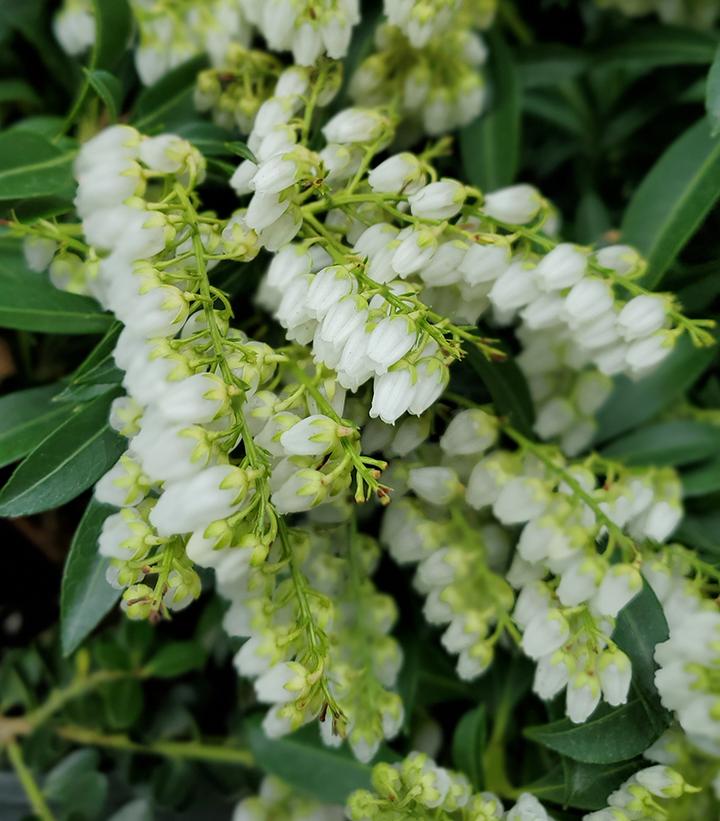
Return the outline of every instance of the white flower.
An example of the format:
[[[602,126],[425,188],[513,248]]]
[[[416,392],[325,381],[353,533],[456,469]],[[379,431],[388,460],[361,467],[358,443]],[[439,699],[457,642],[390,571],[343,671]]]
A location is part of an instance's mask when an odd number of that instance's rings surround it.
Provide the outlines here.
[[[408,410],[413,394],[412,376],[411,371],[406,368],[395,369],[375,377],[373,389],[373,399],[369,414],[371,418],[379,418],[388,424],[394,424],[399,417]]]
[[[375,141],[381,136],[386,129],[387,125],[384,117],[372,109],[350,108],[342,111],[335,115],[322,129],[323,134],[328,143],[363,143]]]
[[[377,193],[390,193],[397,194],[401,192],[409,193],[414,190],[424,177],[422,166],[416,155],[408,152],[404,152],[392,156],[382,162],[370,171],[368,175],[368,182],[372,190]]]
[[[209,373],[203,373],[190,376],[165,386],[155,399],[157,409],[168,421],[182,423],[207,423],[218,417],[227,403],[227,387],[221,378]]]
[[[658,765],[641,770],[634,775],[640,785],[646,789],[653,795],[660,798],[676,798],[683,794],[684,790],[684,780],[680,774],[666,766]]]
[[[498,422],[497,418],[480,409],[468,409],[456,414],[449,424],[440,440],[440,446],[447,455],[466,455],[483,453],[496,443],[498,435]]]
[[[543,291],[551,291],[560,290],[571,287],[582,279],[587,269],[587,255],[574,245],[567,243],[561,243],[541,259],[534,273],[539,286]]]
[[[468,246],[464,241],[455,239],[450,241],[440,243],[430,262],[419,271],[420,276],[425,284],[432,286],[440,286],[454,284],[461,280],[460,264],[465,256]]]
[[[408,407],[409,412],[418,416],[422,414],[432,406],[441,396],[449,381],[449,370],[439,357],[431,356],[420,359],[415,368],[415,381],[412,394]]]
[[[540,515],[546,508],[549,500],[546,487],[541,480],[524,476],[520,476],[511,479],[502,487],[493,505],[493,513],[498,520],[504,524],[516,524],[527,521]]]
[[[565,298],[564,307],[564,314],[570,326],[576,328],[586,322],[609,312],[613,305],[614,299],[612,288],[606,281],[593,277],[584,277],[572,287]]]
[[[518,801],[512,809],[507,814],[505,821],[552,821],[552,820],[540,803],[537,798],[527,793],[523,793],[520,797]]]
[[[417,337],[417,331],[413,322],[407,317],[403,315],[394,315],[381,320],[375,328],[370,333],[367,347],[366,355],[375,367],[378,374],[382,375],[389,368],[409,352],[414,345]]]
[[[632,677],[632,668],[629,658],[619,649],[615,648],[602,653],[598,667],[598,674],[604,700],[612,706],[618,706],[627,702],[629,689]]]
[[[652,370],[664,360],[672,351],[674,340],[672,336],[664,331],[658,331],[653,335],[633,341],[628,347],[626,355],[626,363],[633,376],[640,377]]]
[[[482,207],[484,212],[490,217],[499,221],[514,224],[525,224],[531,222],[540,209],[542,202],[539,192],[532,186],[525,184],[518,184],[486,194]]]
[[[250,201],[245,219],[249,227],[259,232],[267,228],[280,219],[290,206],[290,200],[283,199],[276,193],[256,192]]]
[[[626,275],[636,270],[638,266],[642,261],[640,254],[632,247],[625,245],[612,245],[598,250],[595,255],[596,259],[600,266],[607,268],[621,275]]]
[[[437,466],[439,467],[421,467],[411,469],[408,476],[408,487],[420,497],[431,504],[446,505],[462,490],[457,474],[452,468]]]
[[[602,568],[597,560],[587,557],[579,560],[568,567],[561,575],[561,580],[556,592],[561,603],[568,607],[574,607],[590,599],[597,589],[602,576]]]
[[[662,328],[665,322],[667,313],[667,306],[665,297],[655,295],[639,295],[630,300],[622,309],[617,317],[617,321],[621,335],[626,341],[630,341],[649,336]]]
[[[406,277],[421,270],[430,262],[437,248],[437,239],[432,231],[423,229],[417,230],[411,227],[398,234],[399,243],[392,256],[392,269],[401,277]]]
[[[356,280],[344,265],[334,265],[322,269],[314,277],[308,289],[305,304],[307,310],[317,321],[322,321],[341,299],[354,291],[357,287]]]
[[[260,675],[254,683],[256,694],[259,701],[267,704],[286,703],[295,700],[307,687],[308,672],[301,664],[294,662],[281,662]]]
[[[274,156],[260,165],[250,182],[250,186],[254,191],[269,194],[276,194],[294,185],[298,178],[300,173],[297,162],[293,159],[291,154]]]
[[[541,295],[521,310],[520,315],[526,326],[532,330],[537,330],[556,326],[560,321],[563,313],[564,301],[560,295],[551,293]]]
[[[542,439],[550,439],[567,431],[575,421],[577,414],[571,402],[566,397],[553,397],[538,408],[534,429]]]
[[[638,570],[630,565],[617,564],[610,567],[604,577],[597,592],[592,601],[592,609],[599,614],[614,617],[640,592],[642,585],[642,578]]]
[[[522,649],[530,658],[537,659],[552,653],[561,648],[568,638],[570,633],[569,625],[561,612],[555,609],[549,609],[533,617],[524,630],[522,641]]]
[[[294,513],[308,510],[326,499],[328,489],[325,483],[325,478],[323,474],[310,468],[303,468],[293,474],[276,490],[272,494],[271,499],[279,513]]]
[[[566,712],[572,723],[583,723],[594,711],[598,706],[601,696],[601,689],[597,678],[592,671],[578,673],[571,677],[568,683],[566,693]]]
[[[538,661],[533,682],[533,690],[542,700],[551,700],[567,685],[569,678],[569,672],[564,653],[560,650],[541,657]]]
[[[338,440],[338,424],[326,416],[318,414],[302,419],[280,435],[280,442],[285,452],[291,455],[318,456],[328,452],[334,447]]]
[[[54,240],[46,238],[30,235],[23,240],[23,252],[26,263],[32,271],[41,272],[46,270],[50,264],[58,248],[58,243]]]
[[[479,509],[494,504],[498,497],[502,488],[510,479],[512,475],[508,470],[508,466],[501,453],[497,453],[484,458],[475,465],[468,480],[466,492],[466,501],[472,508]]]
[[[435,220],[447,220],[459,213],[464,203],[466,196],[466,190],[464,185],[457,181],[449,178],[444,178],[439,181],[428,184],[416,192],[410,195],[408,199],[412,214],[416,217]]]
[[[155,506],[150,513],[150,520],[160,535],[167,536],[192,532],[217,520],[226,518],[241,505],[247,492],[247,478],[244,471],[229,465],[206,468],[193,476],[180,481],[167,484]]]
[[[528,268],[523,261],[516,261],[504,270],[494,284],[488,295],[490,300],[494,307],[503,312],[515,311],[530,303],[540,295],[534,280],[532,268]]]

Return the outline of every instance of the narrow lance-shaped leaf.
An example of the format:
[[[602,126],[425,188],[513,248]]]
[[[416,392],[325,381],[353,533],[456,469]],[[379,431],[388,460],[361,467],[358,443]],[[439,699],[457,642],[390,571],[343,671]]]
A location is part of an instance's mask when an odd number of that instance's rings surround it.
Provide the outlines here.
[[[718,45],[712,65],[708,74],[706,88],[706,110],[711,123],[712,130],[711,133],[714,138],[720,134],[720,45]]]
[[[60,148],[41,135],[30,131],[17,129],[0,134],[0,200],[12,200],[52,195],[71,184],[71,166],[74,154]]]
[[[58,426],[71,411],[67,407],[55,404],[51,401],[63,390],[63,383],[56,383],[52,385],[18,391],[0,398],[0,467],[10,464],[26,455]]]
[[[110,507],[99,503],[92,498],[79,524],[71,545],[64,569],[61,588],[61,613],[60,628],[63,653],[67,656],[75,650],[117,602],[121,592],[111,587],[106,580],[106,570],[110,562],[98,553],[97,543],[104,521],[114,510]]]

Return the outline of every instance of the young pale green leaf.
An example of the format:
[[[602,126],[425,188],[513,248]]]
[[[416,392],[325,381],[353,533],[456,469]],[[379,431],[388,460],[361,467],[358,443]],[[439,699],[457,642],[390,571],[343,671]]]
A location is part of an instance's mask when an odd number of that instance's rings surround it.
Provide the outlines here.
[[[148,676],[162,678],[174,678],[194,670],[201,669],[205,662],[205,654],[203,649],[197,642],[191,641],[169,642],[162,646],[155,656],[151,658],[143,670]]]
[[[625,212],[621,227],[622,241],[636,247],[647,259],[649,268],[642,282],[648,287],[656,286],[686,244],[697,230],[720,196],[720,141],[711,137],[709,119],[703,118],[680,136],[661,156],[636,190]]]
[[[534,407],[525,378],[519,368],[510,356],[504,361],[494,362],[488,361],[480,352],[471,347],[468,351],[465,360],[490,393],[497,413],[508,417],[509,421],[523,433],[529,436],[533,436]]]
[[[491,87],[491,98],[489,111],[483,113],[472,123],[461,130],[460,145],[463,165],[469,182],[483,190],[492,190],[511,184],[515,178],[519,157],[521,119],[520,114],[520,85],[512,55],[501,36],[495,32],[489,36],[491,58],[489,72]]]
[[[681,476],[684,498],[691,498],[703,496],[720,491],[720,457],[714,457],[697,466],[682,472]]]
[[[30,273],[25,277],[19,276],[28,270],[19,258],[16,264],[15,275],[0,274],[0,327],[22,330],[69,334],[92,334],[105,332],[112,325],[112,317],[103,311],[93,299],[59,290],[43,277],[35,276]]]
[[[715,137],[720,134],[720,44],[715,53],[714,59],[707,77],[706,94],[705,101],[707,114],[712,126],[712,136]]]
[[[469,711],[462,717],[455,730],[452,742],[452,752],[453,764],[455,768],[465,773],[476,791],[484,789],[483,755],[486,744],[486,720],[485,709],[483,705],[479,706]]]
[[[0,200],[22,199],[52,195],[72,184],[71,168],[74,152],[63,150],[38,133],[17,129],[0,134]]]
[[[528,786],[527,790],[543,802],[547,801],[583,810],[599,810],[607,806],[607,797],[625,781],[643,766],[642,759],[611,766],[587,764],[564,758],[561,764],[552,769],[546,776]]]
[[[116,434],[108,425],[109,397],[103,396],[86,405],[75,408],[68,418],[34,449],[17,468],[0,492],[0,516],[14,517],[33,514],[57,507],[73,499],[93,484],[117,461],[125,446],[124,439]]]
[[[644,27],[633,26],[625,37],[616,39],[612,44],[595,54],[595,64],[604,67],[611,64],[628,69],[652,69],[662,66],[685,65],[702,65],[711,64],[718,41],[715,33],[663,25],[651,25]]]
[[[188,106],[194,110],[192,97],[197,75],[207,64],[207,57],[198,56],[170,71],[154,84],[143,90],[138,97],[132,124],[139,129],[147,132],[155,127],[164,127],[175,114]]]
[[[674,420],[641,428],[613,442],[602,450],[603,455],[619,459],[629,465],[652,465],[657,466],[672,465],[677,466],[700,461],[709,454],[717,453],[720,448],[720,428],[713,425],[692,420]]]
[[[116,123],[122,102],[122,87],[120,81],[114,76],[107,71],[100,69],[89,70],[85,68],[85,74],[90,85],[100,98],[105,106],[112,122]]]
[[[596,443],[603,443],[648,421],[674,402],[692,386],[718,355],[715,348],[695,348],[689,338],[683,337],[669,356],[652,374],[636,382],[624,377],[616,379],[613,393],[598,414],[598,429],[595,439]]]
[[[98,553],[97,542],[105,519],[114,512],[113,508],[99,503],[93,498],[89,503],[75,533],[65,565],[61,584],[60,621],[61,644],[64,656],[72,654],[115,604],[121,593],[108,584],[105,575],[109,562]]]
[[[317,725],[308,726],[290,735],[277,739],[269,739],[262,729],[260,716],[252,716],[245,723],[246,737],[256,764],[264,771],[275,775],[299,790],[321,801],[343,804],[351,792],[357,789],[369,789],[372,764],[362,764],[345,748],[329,748],[320,741]],[[386,748],[382,748],[376,760],[395,761],[398,757]]]
[[[51,385],[19,391],[0,398],[0,467],[10,464],[27,454],[56,428],[69,413],[68,408],[59,406],[51,402],[63,389],[63,383],[55,383]]]
[[[93,0],[96,25],[96,35],[92,62],[95,69],[112,69],[127,49],[132,31],[133,21],[131,10],[127,0]]]

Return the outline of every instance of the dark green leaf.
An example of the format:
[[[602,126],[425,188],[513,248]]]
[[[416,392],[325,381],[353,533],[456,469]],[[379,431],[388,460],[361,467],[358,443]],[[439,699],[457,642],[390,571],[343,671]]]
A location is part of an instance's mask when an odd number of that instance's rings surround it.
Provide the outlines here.
[[[39,103],[40,99],[32,87],[26,81],[19,79],[5,79],[0,81],[0,103],[15,102],[30,104],[34,105]]]
[[[606,205],[594,190],[586,190],[582,196],[576,212],[575,229],[575,239],[581,244],[594,244],[599,242],[611,226],[611,219]]]
[[[602,65],[615,64],[627,68],[637,68],[648,69],[664,66],[699,64],[709,64],[713,59],[718,40],[714,33],[663,25],[651,25],[643,28],[635,26],[631,27],[625,39],[617,39],[613,44],[597,53],[595,57],[596,64]]]
[[[277,776],[299,790],[322,801],[343,804],[351,792],[357,789],[369,788],[372,764],[363,764],[344,748],[338,749],[325,746],[320,739],[316,725],[309,726],[287,736],[277,739],[269,739],[262,730],[260,717],[255,716],[247,720],[245,724],[248,742],[255,761],[262,770]],[[377,760],[396,760],[397,756],[386,750],[382,750]]]
[[[0,200],[11,200],[52,195],[69,185],[72,181],[71,168],[74,152],[64,151],[39,134],[17,129],[0,134]]]
[[[60,624],[62,649],[65,656],[70,655],[113,607],[121,593],[107,583],[105,575],[109,562],[98,553],[97,542],[104,521],[114,510],[91,499],[75,533],[65,564],[61,587],[61,617]]]
[[[96,23],[96,35],[94,49],[93,68],[100,69],[112,69],[127,49],[132,29],[132,14],[127,0],[93,0]]]
[[[0,493],[0,515],[12,517],[32,514],[51,509],[69,501],[91,486],[117,461],[125,446],[124,440],[108,427],[109,400],[103,396],[87,405],[77,407],[68,418],[34,449],[16,469]]]
[[[50,804],[62,806],[64,817],[79,816],[89,820],[99,817],[106,799],[108,785],[106,776],[98,772],[99,756],[95,750],[83,749],[71,753],[57,765],[53,769],[47,776],[44,786],[44,794]]]
[[[720,132],[720,45],[717,49],[707,78],[706,93],[705,101],[707,114],[711,124],[712,129],[711,133],[713,137],[717,136]]]
[[[463,164],[469,183],[485,190],[492,190],[511,184],[515,178],[519,157],[520,135],[520,88],[512,55],[499,34],[493,33],[489,36],[491,59],[488,73],[491,85],[491,100],[488,112],[483,113],[472,123],[461,130],[460,143]]]
[[[455,730],[452,743],[452,754],[453,764],[455,768],[465,773],[476,791],[484,789],[483,755],[486,743],[486,719],[484,706],[480,705],[467,713],[462,717]]]
[[[68,409],[52,404],[52,400],[63,390],[61,382],[46,386],[19,391],[0,398],[0,467],[10,464],[28,453],[57,427],[68,413]]]
[[[636,382],[624,377],[616,378],[616,386],[611,396],[599,412],[596,442],[602,443],[643,423],[655,416],[690,388],[716,357],[717,353],[715,348],[696,349],[686,335],[681,339],[672,353],[652,374]]]
[[[683,489],[683,494],[685,498],[691,498],[706,495],[720,491],[720,457],[716,457],[683,472],[681,476]]]
[[[712,140],[708,118],[703,118],[680,136],[662,155],[636,190],[625,212],[621,227],[622,241],[637,247],[648,261],[648,272],[642,280],[647,287],[656,287],[677,256],[702,223],[720,195],[720,140]]]
[[[165,75],[156,83],[148,87],[139,95],[134,114],[134,125],[143,131],[147,131],[154,127],[162,127],[177,109],[189,102],[192,106],[192,96],[197,75],[207,64],[207,59],[203,56],[198,56],[183,64]]]
[[[155,656],[150,659],[145,668],[147,675],[160,678],[174,678],[194,670],[201,669],[205,662],[205,654],[202,647],[196,642],[192,641],[169,642],[162,646]]]
[[[110,727],[117,730],[125,729],[133,725],[140,716],[143,706],[143,687],[137,679],[126,678],[111,682],[103,686],[101,693],[104,705],[105,716]]]
[[[706,553],[715,560],[720,559],[720,511],[712,511],[708,513],[687,515],[686,516],[675,534],[677,541]]]
[[[516,428],[526,435],[533,436],[534,408],[524,376],[511,357],[501,362],[489,362],[477,349],[471,348],[467,351],[466,361],[490,393],[497,412],[507,417]]]
[[[122,87],[119,80],[114,76],[105,70],[99,69],[92,70],[86,69],[85,71],[88,81],[93,89],[103,102],[107,109],[109,115],[112,122],[116,123],[122,102]]]
[[[641,428],[613,442],[602,450],[603,455],[613,458],[618,458],[628,465],[681,465],[699,461],[711,453],[717,452],[720,447],[720,428],[709,424],[690,420],[675,420]]]
[[[527,790],[542,801],[549,801],[565,806],[586,810],[598,810],[607,806],[607,797],[638,770],[645,766],[642,761],[633,761],[612,766],[586,764],[563,758],[563,762],[541,779],[528,786]]]
[[[543,43],[542,45],[528,46],[519,53],[518,69],[522,87],[528,89],[543,87],[555,87],[560,84],[576,77],[583,73],[590,65],[588,55],[580,50],[565,46]]]
[[[80,376],[76,376],[66,388],[55,398],[54,402],[69,402],[88,401],[116,389],[120,384],[123,374],[115,365],[112,357],[108,356],[106,360],[101,362],[93,368]]]

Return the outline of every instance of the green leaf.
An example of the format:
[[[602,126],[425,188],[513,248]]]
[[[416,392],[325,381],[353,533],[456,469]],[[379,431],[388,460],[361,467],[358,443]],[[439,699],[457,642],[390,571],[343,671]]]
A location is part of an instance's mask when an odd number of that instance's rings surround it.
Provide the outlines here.
[[[68,413],[68,409],[50,403],[62,391],[63,386],[60,382],[51,385],[19,391],[0,398],[0,467],[14,462],[28,453],[57,427]]]
[[[261,770],[277,776],[299,790],[321,801],[342,804],[353,790],[369,788],[372,765],[360,763],[346,748],[331,748],[324,745],[320,739],[317,724],[310,726],[278,739],[269,739],[261,728],[261,716],[252,716],[245,723],[247,738],[254,760]],[[397,761],[397,755],[381,748],[380,755],[374,760]]]
[[[71,168],[74,152],[64,151],[39,134],[29,131],[16,129],[0,133],[0,201],[45,196],[55,194],[72,183]]]
[[[483,113],[472,123],[460,131],[460,146],[463,164],[469,183],[485,190],[492,190],[511,184],[516,175],[519,158],[520,134],[520,86],[511,52],[498,33],[494,32],[489,35],[491,57],[488,74],[491,85],[492,98],[488,112]]]
[[[111,355],[86,373],[74,377],[70,384],[55,398],[55,402],[68,402],[88,401],[116,389],[121,383],[123,374],[115,365]]]
[[[13,517],[33,514],[57,507],[73,499],[97,481],[118,459],[125,447],[125,440],[114,432],[107,423],[110,399],[102,397],[87,405],[74,408],[70,416],[33,450],[17,468],[0,492],[0,515]]]
[[[708,118],[703,118],[680,136],[661,156],[637,189],[626,210],[621,227],[622,241],[636,247],[648,260],[648,270],[642,283],[650,288],[656,286],[683,248],[700,226],[720,195],[720,140],[712,140]]]
[[[507,417],[516,428],[526,435],[533,436],[534,407],[525,378],[517,365],[511,357],[499,362],[489,361],[478,351],[472,347],[467,352],[466,361],[490,393],[497,412]]]
[[[606,205],[594,190],[586,190],[581,197],[576,213],[575,226],[575,239],[581,244],[594,244],[600,241],[603,235],[611,226],[611,219]]]
[[[712,558],[716,560],[720,559],[720,511],[710,511],[712,512],[686,515],[674,536],[676,540],[686,545],[697,549],[707,554]]]
[[[630,658],[633,670],[630,698],[627,704],[614,708],[603,703],[584,724],[574,724],[567,718],[544,725],[527,728],[524,733],[528,738],[574,760],[591,764],[610,764],[628,760],[642,754],[662,733],[670,724],[671,716],[661,705],[654,683],[654,651],[657,644],[667,639],[668,629],[662,608],[649,585],[645,584],[643,590],[618,616],[613,640]]]
[[[717,356],[716,348],[695,348],[688,337],[684,336],[678,343],[675,349],[651,375],[635,382],[626,377],[615,379],[615,389],[598,414],[598,429],[595,439],[596,443],[602,443],[642,424],[655,416],[674,402],[690,388]]]
[[[632,26],[624,39],[618,39],[610,46],[596,53],[595,63],[604,67],[609,64],[613,64],[628,68],[650,69],[662,66],[709,64],[713,59],[718,40],[714,33],[664,25],[650,25],[646,27]]]
[[[150,676],[161,678],[175,678],[191,671],[201,669],[205,662],[205,653],[203,649],[196,641],[179,641],[165,644],[160,649],[149,661],[145,667],[145,673]]]
[[[720,491],[720,457],[715,457],[693,468],[683,472],[681,475],[683,490],[683,497],[688,498],[703,496]]]
[[[720,132],[720,44],[715,52],[715,56],[708,75],[707,80],[705,101],[706,111],[712,127],[711,132],[711,136],[716,137]]]
[[[469,711],[462,717],[455,730],[452,742],[452,757],[454,767],[467,775],[476,791],[484,789],[483,755],[486,743],[486,722],[485,709],[484,705],[479,706]]]
[[[198,72],[207,65],[207,57],[198,56],[179,66],[162,77],[159,81],[143,90],[138,97],[132,123],[138,128],[146,132],[152,128],[165,126],[175,113],[188,104],[194,109],[192,97]]]
[[[717,452],[720,447],[720,427],[691,420],[675,420],[641,428],[613,442],[602,450],[603,455],[613,458],[618,458],[628,465],[681,465],[699,461],[711,453]]]
[[[105,70],[99,69],[90,70],[84,69],[88,82],[106,106],[110,119],[113,123],[117,121],[118,116],[122,102],[122,87],[120,81],[114,76]]]
[[[112,317],[103,311],[95,300],[56,289],[46,278],[29,273],[23,261],[17,260],[14,271],[8,273],[4,266],[0,273],[0,327],[49,333],[82,334],[102,333],[112,325]]]
[[[518,71],[523,89],[530,89],[542,87],[554,87],[578,76],[586,71],[590,64],[589,56],[583,51],[566,46],[544,43],[540,45],[534,45],[523,48],[519,53]]]
[[[153,817],[152,808],[149,802],[144,799],[136,799],[125,805],[115,812],[107,821],[152,821]]]
[[[33,88],[26,82],[20,79],[5,79],[0,81],[0,103],[14,102],[35,105],[40,104],[40,99]]]
[[[110,727],[117,730],[129,728],[136,722],[142,713],[143,705],[143,687],[137,679],[126,678],[103,685],[101,691],[104,707],[105,716]]]
[[[112,69],[127,49],[132,30],[133,20],[130,8],[127,0],[93,0],[93,4],[96,23],[96,35],[92,61],[94,69]]]
[[[45,779],[43,793],[50,803],[62,806],[64,817],[81,817],[87,819],[97,818],[102,810],[106,799],[108,788],[107,777],[98,771],[99,757],[95,750],[82,749],[71,753],[52,769]]]
[[[60,620],[61,643],[65,657],[74,652],[108,612],[112,609],[119,598],[121,592],[109,586],[105,576],[109,561],[98,553],[97,543],[104,521],[114,510],[110,507],[99,503],[93,498],[89,503],[75,533],[65,565],[61,585]]]
[[[563,759],[561,764],[554,768],[544,777],[528,786],[526,790],[542,801],[549,801],[565,806],[586,810],[598,810],[606,807],[608,796],[643,766],[642,760],[628,762],[612,766],[586,764],[568,759]]]

